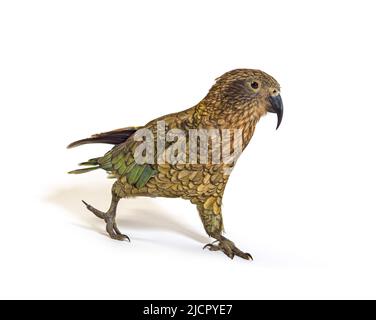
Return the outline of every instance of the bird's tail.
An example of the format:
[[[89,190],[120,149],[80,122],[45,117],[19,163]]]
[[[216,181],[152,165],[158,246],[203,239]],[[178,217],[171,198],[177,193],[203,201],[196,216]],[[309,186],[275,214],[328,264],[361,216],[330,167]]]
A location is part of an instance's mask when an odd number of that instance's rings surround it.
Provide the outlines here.
[[[119,129],[108,132],[93,135],[89,138],[79,140],[74,142],[69,145],[68,144],[68,148],[72,148],[86,144],[99,143],[110,144],[117,145],[124,142],[136,132],[139,127],[126,127],[128,128]]]
[[[90,167],[74,170],[67,173],[71,174],[80,174],[92,171],[98,169],[102,168],[101,167],[98,161],[101,158],[94,158],[79,164],[81,166],[88,166]]]

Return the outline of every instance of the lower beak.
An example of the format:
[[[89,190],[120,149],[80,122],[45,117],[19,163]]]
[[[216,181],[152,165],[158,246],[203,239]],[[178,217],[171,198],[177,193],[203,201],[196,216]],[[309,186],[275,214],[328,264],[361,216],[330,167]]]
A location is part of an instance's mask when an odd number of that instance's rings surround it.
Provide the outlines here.
[[[283,104],[281,96],[279,94],[275,96],[270,96],[269,100],[270,102],[270,106],[268,110],[268,111],[272,113],[276,113],[278,118],[276,130],[279,127],[282,121],[283,115]]]

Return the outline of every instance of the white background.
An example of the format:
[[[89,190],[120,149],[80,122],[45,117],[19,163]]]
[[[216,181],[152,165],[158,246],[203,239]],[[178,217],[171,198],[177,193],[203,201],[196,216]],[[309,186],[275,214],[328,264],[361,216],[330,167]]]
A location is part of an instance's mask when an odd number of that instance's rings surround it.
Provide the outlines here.
[[[0,298],[187,298],[259,299],[268,298],[376,298],[375,123],[376,119],[375,88],[376,62],[374,1],[210,1],[191,1],[2,1],[0,5],[1,208],[0,233]],[[130,236],[132,243],[117,242],[108,238],[104,230],[104,223],[85,210],[80,200],[84,199],[103,211],[109,206],[111,182],[102,171],[79,176],[68,176],[66,172],[77,167],[77,163],[102,154],[110,147],[103,145],[91,145],[72,150],[64,149],[69,142],[95,133],[131,125],[141,125],[158,116],[193,106],[206,94],[216,77],[234,68],[257,68],[268,72],[281,83],[286,116],[279,130],[275,132],[276,116],[271,114],[261,120],[251,143],[239,161],[228,184],[224,200],[225,234],[241,248],[254,254],[255,261],[231,260],[221,253],[200,250],[208,241],[194,205],[182,200],[140,198],[121,202],[118,219],[121,230]]]

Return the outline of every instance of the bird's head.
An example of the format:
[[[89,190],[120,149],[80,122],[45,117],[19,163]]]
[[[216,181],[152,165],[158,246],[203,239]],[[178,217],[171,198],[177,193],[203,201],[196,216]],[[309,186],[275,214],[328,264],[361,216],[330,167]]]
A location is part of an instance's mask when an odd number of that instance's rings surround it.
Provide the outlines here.
[[[226,73],[217,79],[216,82],[209,92],[205,100],[215,108],[218,113],[230,117],[235,114],[239,115],[250,115],[257,119],[269,112],[276,113],[278,118],[277,130],[282,120],[283,114],[283,105],[280,93],[280,86],[276,80],[271,76],[260,70],[246,69],[237,69]]]

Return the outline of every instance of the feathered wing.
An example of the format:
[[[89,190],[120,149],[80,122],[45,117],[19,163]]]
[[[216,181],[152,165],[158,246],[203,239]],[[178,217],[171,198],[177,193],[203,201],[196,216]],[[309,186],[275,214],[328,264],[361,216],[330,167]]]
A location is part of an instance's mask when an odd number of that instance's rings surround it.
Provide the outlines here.
[[[91,159],[85,162],[78,164],[82,166],[88,166],[87,168],[79,169],[69,172],[72,174],[79,174],[84,173],[98,169],[102,169],[108,172],[113,177],[117,178],[126,177],[128,183],[137,187],[138,188],[142,188],[149,180],[153,176],[158,173],[153,166],[149,164],[137,164],[134,158],[134,151],[140,142],[138,141],[134,141],[132,137],[129,137],[126,141],[116,146],[108,152],[102,157]]]
[[[151,177],[158,173],[153,166],[149,164],[139,164],[135,161],[134,156],[134,149],[142,142],[134,141],[131,137],[127,142],[122,144],[115,147],[110,151],[103,157],[98,160],[98,162],[101,168],[107,171],[116,177],[126,177],[129,184],[141,188],[148,182]]]
[[[137,164],[134,158],[134,152],[136,148],[141,142],[135,141],[132,136],[139,129],[143,128],[152,130],[155,138],[157,135],[157,121],[164,120],[166,124],[166,129],[177,128],[184,128],[186,120],[192,116],[193,108],[181,112],[168,115],[161,117],[150,122],[145,127],[129,127],[95,135],[90,138],[81,140],[74,142],[67,147],[70,148],[89,143],[105,143],[116,144],[116,146],[102,157],[91,159],[79,165],[88,167],[75,170],[68,173],[75,174],[79,174],[84,173],[98,169],[102,169],[108,172],[112,176],[117,178],[125,176],[128,183],[139,188],[143,187],[149,180],[152,177],[158,173],[156,165],[146,164]]]

